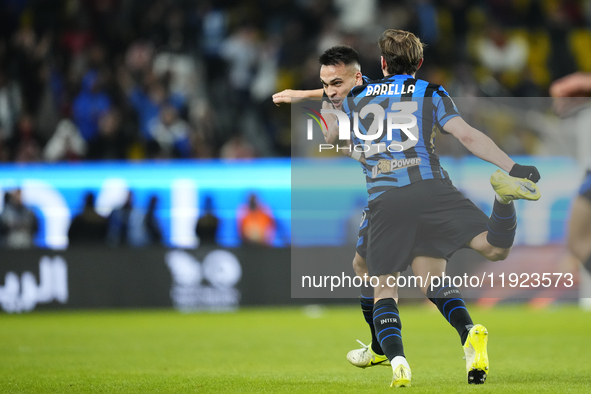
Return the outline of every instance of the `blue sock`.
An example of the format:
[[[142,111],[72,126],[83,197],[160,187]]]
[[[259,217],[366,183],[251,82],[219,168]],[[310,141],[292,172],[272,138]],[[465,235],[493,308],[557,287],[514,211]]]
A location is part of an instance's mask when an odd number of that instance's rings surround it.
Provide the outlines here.
[[[512,246],[515,236],[516,224],[516,215],[513,200],[508,204],[503,204],[495,199],[492,213],[488,220],[488,228],[487,241],[493,246],[503,248],[509,248]]]
[[[447,286],[441,285],[433,288],[429,287],[427,291],[427,296],[438,308],[441,313],[446,319],[457,331],[460,336],[462,345],[465,343],[470,329],[473,325],[473,323],[459,289],[452,285]]]
[[[404,353],[401,334],[401,322],[396,303],[392,297],[387,299],[381,299],[374,304],[373,315],[373,319],[377,338],[383,351],[390,361],[397,356],[404,356]]]

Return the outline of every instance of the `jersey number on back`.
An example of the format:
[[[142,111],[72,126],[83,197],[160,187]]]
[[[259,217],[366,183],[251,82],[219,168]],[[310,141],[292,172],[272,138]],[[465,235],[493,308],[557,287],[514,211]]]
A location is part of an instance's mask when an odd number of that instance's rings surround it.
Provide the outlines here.
[[[392,104],[390,108],[392,112],[388,112],[387,117],[384,108],[377,104],[371,104],[364,107],[359,114],[354,113],[354,132],[357,137],[364,141],[374,141],[380,138],[383,132],[384,124],[384,119],[386,119],[387,131],[387,140],[391,142],[387,147],[385,142],[373,143],[369,144],[369,149],[365,148],[365,157],[369,157],[387,151],[392,152],[400,152],[415,146],[418,142],[419,132],[416,116],[412,114],[418,110],[418,104],[415,100],[406,102],[397,102]],[[360,134],[358,124],[358,116],[364,118],[370,113],[374,113],[374,120],[370,126],[367,135]],[[392,133],[393,129],[398,129],[408,137],[405,141],[399,141],[393,140]]]

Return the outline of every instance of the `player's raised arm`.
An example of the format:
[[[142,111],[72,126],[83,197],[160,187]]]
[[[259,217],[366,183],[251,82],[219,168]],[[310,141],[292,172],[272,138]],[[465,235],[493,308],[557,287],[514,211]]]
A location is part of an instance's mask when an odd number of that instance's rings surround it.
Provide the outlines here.
[[[539,181],[540,175],[535,166],[522,166],[516,163],[504,152],[487,136],[478,130],[469,125],[461,117],[457,116],[444,123],[443,129],[455,137],[471,152],[476,156],[495,165],[509,173],[509,175],[520,178],[527,178],[534,182]]]
[[[553,97],[591,97],[591,73],[578,72],[573,74],[568,75],[553,82],[550,88],[550,95]]]
[[[277,93],[273,94],[272,98],[275,105],[279,106],[282,104],[291,104],[293,98],[299,98],[303,99],[308,98],[322,98],[324,90],[321,87],[320,89],[310,90],[297,90],[287,89]]]

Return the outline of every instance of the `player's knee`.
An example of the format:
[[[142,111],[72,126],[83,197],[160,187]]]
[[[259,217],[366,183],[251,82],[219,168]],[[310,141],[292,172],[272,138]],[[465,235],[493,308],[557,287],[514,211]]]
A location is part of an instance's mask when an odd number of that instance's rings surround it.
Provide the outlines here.
[[[488,260],[493,261],[500,261],[504,260],[508,257],[510,250],[510,248],[491,247],[486,253],[485,256]]]

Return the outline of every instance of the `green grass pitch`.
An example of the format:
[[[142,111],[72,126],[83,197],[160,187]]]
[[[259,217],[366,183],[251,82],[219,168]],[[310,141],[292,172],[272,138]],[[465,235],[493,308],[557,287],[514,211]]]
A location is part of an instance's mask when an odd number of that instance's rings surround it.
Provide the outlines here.
[[[0,393],[162,393],[204,392],[215,393],[248,392],[330,393],[379,393],[390,391],[391,368],[381,366],[363,370],[350,366],[344,357],[348,351],[358,346],[355,338],[367,342],[369,336],[359,308],[351,306],[326,308],[311,311],[304,308],[244,309],[234,313],[208,313],[182,314],[171,311],[123,311],[39,313],[0,316]],[[463,353],[456,333],[432,307],[401,304],[401,311],[405,349],[413,374],[413,387],[398,389],[414,393],[534,393],[591,392],[591,315],[571,306],[534,310],[524,306],[506,306],[488,310],[470,307],[473,319],[489,328],[490,375],[485,385],[471,386],[466,383]]]

